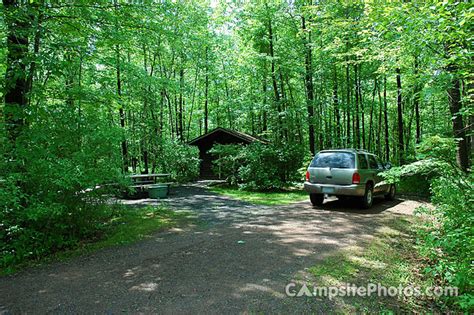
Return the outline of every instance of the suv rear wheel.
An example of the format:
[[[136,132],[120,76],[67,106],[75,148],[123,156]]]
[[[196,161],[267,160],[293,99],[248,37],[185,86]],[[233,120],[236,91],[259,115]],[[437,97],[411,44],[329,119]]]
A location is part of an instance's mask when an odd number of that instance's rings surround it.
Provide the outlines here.
[[[372,206],[373,200],[373,188],[371,184],[367,184],[364,195],[362,198],[362,206],[364,209],[368,209]]]
[[[389,193],[385,194],[385,199],[389,201],[391,201],[395,199],[395,193],[396,189],[394,184],[393,183],[390,187]]]
[[[313,206],[319,206],[323,204],[324,199],[324,195],[322,194],[310,194],[310,200]]]

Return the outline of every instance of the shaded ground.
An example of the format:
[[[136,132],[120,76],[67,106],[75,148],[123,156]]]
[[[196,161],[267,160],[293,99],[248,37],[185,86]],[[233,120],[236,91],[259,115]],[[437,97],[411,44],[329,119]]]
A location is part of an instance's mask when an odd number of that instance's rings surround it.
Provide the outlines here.
[[[290,298],[285,296],[285,286],[308,267],[344,248],[355,245],[370,238],[389,221],[401,216],[411,215],[420,202],[405,200],[385,201],[377,200],[371,210],[358,210],[351,201],[344,203],[337,200],[327,201],[322,209],[315,209],[306,201],[284,206],[257,206],[217,195],[199,187],[188,186],[176,189],[171,197],[165,201],[170,207],[179,210],[192,210],[204,222],[204,226],[176,229],[158,234],[134,244],[102,250],[88,256],[25,271],[17,275],[0,278],[0,313],[122,313],[179,313],[304,312],[323,312],[337,307],[333,301],[310,298]],[[126,201],[131,205],[141,206],[158,202],[147,200]]]

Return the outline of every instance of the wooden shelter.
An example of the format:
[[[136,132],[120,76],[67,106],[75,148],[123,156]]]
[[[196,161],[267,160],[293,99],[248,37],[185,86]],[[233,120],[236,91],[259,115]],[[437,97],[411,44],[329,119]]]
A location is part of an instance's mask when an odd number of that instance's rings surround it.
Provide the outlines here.
[[[245,145],[254,142],[260,142],[265,143],[267,142],[244,133],[220,127],[212,130],[207,133],[196,138],[187,143],[190,145],[196,145],[199,149],[199,158],[201,159],[200,170],[200,178],[207,179],[215,179],[219,178],[219,174],[215,174],[212,169],[213,161],[216,158],[208,151],[216,144],[221,144],[225,145],[232,144],[241,144]]]

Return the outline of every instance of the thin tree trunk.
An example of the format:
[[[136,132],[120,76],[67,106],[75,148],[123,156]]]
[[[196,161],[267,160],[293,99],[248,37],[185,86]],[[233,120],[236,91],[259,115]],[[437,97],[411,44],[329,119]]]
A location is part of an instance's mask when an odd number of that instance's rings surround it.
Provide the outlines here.
[[[348,62],[348,58],[346,56],[346,89],[347,87],[346,94],[347,101],[346,104],[346,131],[347,135],[346,144],[347,148],[352,146],[351,135],[351,93],[350,74],[350,71]]]
[[[171,138],[174,138],[174,132],[175,134],[174,127],[173,112],[172,107],[172,103],[170,97],[166,91],[167,90],[164,90],[164,94],[166,98],[168,106],[168,114],[169,118],[170,134]]]
[[[401,74],[400,69],[398,66],[396,69],[397,92],[397,106],[398,128],[398,148],[397,146],[399,161],[400,165],[403,165],[405,161],[404,144],[404,140],[403,117],[403,110],[402,95]]]
[[[186,130],[186,138],[189,139],[189,138],[191,123],[193,115],[195,100],[196,88],[198,76],[199,76],[200,68],[196,68],[195,72],[196,70],[193,86],[193,90],[191,104],[190,112],[187,126]]]
[[[382,101],[380,89],[380,84],[377,85],[378,102],[378,106],[379,110],[378,114],[377,135],[377,151],[379,156],[382,156],[382,145],[381,147],[382,139],[381,141],[382,135]]]
[[[340,147],[341,143],[341,135],[340,120],[341,122],[339,107],[338,90],[338,86],[337,69],[335,65],[334,68],[334,75],[333,94],[333,98],[335,113],[336,133],[336,138],[335,145]]]
[[[356,86],[355,87],[355,101],[356,105],[355,110],[355,118],[354,116],[355,122],[355,129],[356,145],[359,150],[361,147],[360,127],[359,114],[359,105],[360,100],[359,96],[359,86],[360,82],[358,78],[359,77],[357,64],[355,65],[354,66],[354,74],[355,78],[354,78]]]
[[[362,132],[361,134],[362,142],[362,148],[366,149],[366,142],[365,121],[365,113],[363,97],[361,79],[361,64],[359,64],[358,68],[358,88],[357,92],[359,95],[360,110],[361,110],[360,116]]]
[[[227,81],[227,77],[225,65],[223,60],[222,59],[222,64],[224,79],[224,85],[226,100],[227,117],[229,124],[229,128],[232,129],[233,129],[233,121],[232,112],[230,106],[230,102],[231,98],[229,89]]]
[[[387,97],[387,82],[385,74],[384,77],[384,88],[383,92],[384,112],[384,117],[385,133],[384,131],[385,139],[385,155],[386,161],[389,161],[390,157],[389,136],[388,114]]]
[[[209,118],[208,111],[208,101],[209,81],[209,71],[208,54],[209,48],[206,46],[205,56],[206,60],[205,59],[206,65],[205,84],[205,94],[204,113],[204,133],[206,134],[208,131],[208,116]]]
[[[415,115],[416,133],[416,144],[420,143],[421,139],[421,130],[420,113],[419,109],[420,99],[420,93],[421,93],[418,70],[419,69],[418,60],[418,56],[415,56],[414,70],[415,74],[415,79],[414,102]]]
[[[373,96],[370,110],[369,125],[369,129],[368,148],[371,152],[372,151],[372,147],[373,141],[372,143],[373,135],[373,114],[375,102],[375,98],[377,87],[377,78],[375,78],[374,81],[374,86],[372,96]]]
[[[266,61],[264,61],[264,74],[262,82],[262,92],[263,100],[262,104],[263,112],[261,113],[262,117],[262,132],[268,131],[267,130],[267,82]]]
[[[125,131],[125,115],[122,97],[122,82],[121,78],[120,57],[120,48],[117,44],[115,48],[116,50],[116,75],[117,93],[119,105],[119,110],[120,122],[121,128]],[[128,172],[128,151],[126,137],[125,134],[121,143],[122,155],[124,172]]]
[[[125,117],[124,106],[122,96],[122,91],[121,68],[121,63],[120,48],[119,44],[115,44],[116,64],[116,79],[117,95],[119,106],[119,116],[121,128],[122,128],[124,133],[122,142],[121,143],[121,147],[123,163],[123,171],[128,173],[128,166],[129,168],[128,159],[128,150],[125,132]],[[114,0],[115,20],[115,25],[118,30],[118,1]]]
[[[314,124],[314,88],[313,84],[312,63],[312,50],[310,45],[311,41],[311,34],[309,30],[308,33],[305,37],[305,73],[306,99],[306,104],[308,116],[307,115],[308,125],[309,146],[310,152],[314,155],[315,153],[315,147]],[[305,19],[302,15],[302,28],[304,33],[306,33]]]
[[[277,117],[278,135],[276,139],[277,142],[281,140],[282,131],[281,124],[281,118],[280,116],[281,112],[280,95],[278,89],[278,85],[276,77],[276,71],[274,51],[273,35],[272,22],[270,18],[268,21],[268,32],[269,46],[269,50],[271,61],[271,76],[277,112]]]
[[[183,95],[184,89],[184,70],[185,69],[181,68],[180,73],[180,84],[179,101],[178,122],[179,122],[178,129],[178,138],[181,142],[184,141],[183,125],[183,121],[184,99]]]
[[[33,82],[36,69],[36,57],[38,56],[40,48],[40,43],[42,32],[41,33],[42,28],[43,16],[44,16],[43,11],[44,1],[42,0],[37,4],[33,1],[32,6],[35,6],[39,9],[34,19],[34,24],[33,26],[35,31],[33,47],[33,59],[30,64],[29,71],[27,87],[29,91],[32,91],[33,86]],[[28,101],[29,106],[31,102],[31,96]],[[82,57],[81,60],[82,63]]]

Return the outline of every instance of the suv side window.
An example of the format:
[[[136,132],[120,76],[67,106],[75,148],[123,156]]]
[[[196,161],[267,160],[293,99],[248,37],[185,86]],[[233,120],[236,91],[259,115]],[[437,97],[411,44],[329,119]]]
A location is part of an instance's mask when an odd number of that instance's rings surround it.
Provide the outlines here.
[[[367,161],[366,156],[365,154],[358,154],[358,168],[361,169],[368,169],[368,165]]]
[[[378,164],[374,156],[372,155],[368,155],[370,169],[378,169]]]
[[[378,157],[376,155],[375,157],[378,167],[378,169],[383,170],[384,170],[384,167],[382,163]]]

